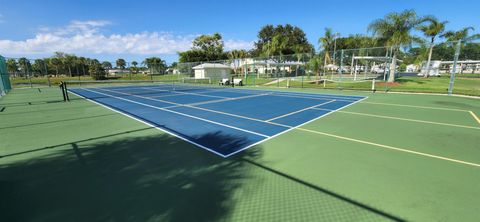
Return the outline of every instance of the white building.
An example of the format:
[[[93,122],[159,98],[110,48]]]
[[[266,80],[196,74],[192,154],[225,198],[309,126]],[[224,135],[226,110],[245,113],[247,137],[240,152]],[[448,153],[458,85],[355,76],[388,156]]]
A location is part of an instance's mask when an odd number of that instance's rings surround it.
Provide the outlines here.
[[[290,73],[295,71],[297,67],[302,66],[306,65],[305,64],[304,62],[290,61],[282,62],[278,62],[271,60],[262,60],[244,59],[244,62],[238,66],[244,69],[244,71],[252,72],[256,72],[259,76],[261,74]]]
[[[108,74],[113,76],[117,75],[128,74],[130,73],[130,70],[126,69],[109,69],[108,72]]]
[[[410,64],[406,66],[406,72],[411,72],[409,73],[416,72],[419,70],[419,66],[414,64]]]
[[[193,69],[195,74],[195,78],[198,79],[208,78],[217,79],[230,78],[231,71],[231,67],[221,64],[208,63],[204,63],[199,65],[192,68]]]
[[[180,74],[180,71],[178,69],[174,68],[168,68],[166,71],[166,73],[171,74]]]
[[[422,67],[421,68],[420,73],[416,74],[419,76],[426,76],[424,75],[433,76],[440,76],[440,67],[442,62],[434,60],[430,62],[430,67],[427,67],[427,63],[426,61],[422,63]],[[428,71],[428,75],[427,73]]]

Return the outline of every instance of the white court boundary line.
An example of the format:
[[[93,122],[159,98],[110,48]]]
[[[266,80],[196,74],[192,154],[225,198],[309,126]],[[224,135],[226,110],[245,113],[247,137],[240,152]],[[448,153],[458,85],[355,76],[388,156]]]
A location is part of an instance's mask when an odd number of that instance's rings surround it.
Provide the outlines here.
[[[110,90],[104,89],[99,88],[99,90],[112,92],[140,98],[155,101],[173,104],[175,106],[170,106],[164,107],[161,109],[166,109],[178,107],[186,107],[204,110],[207,111],[211,111],[211,110],[194,106],[190,104],[182,104],[156,99],[151,98],[133,94],[129,93],[119,92],[114,90]],[[328,104],[337,101],[335,100],[331,100],[326,102],[308,107],[292,112],[279,116],[266,120],[266,122],[268,122],[288,116],[308,110],[313,108],[316,107]],[[228,101],[233,99],[226,98],[228,99],[209,101],[201,102],[199,103],[204,104],[216,102],[221,102]],[[249,98],[262,95],[263,94],[259,94],[255,95],[242,97],[237,97],[237,99],[241,98],[245,98],[247,97]],[[327,99],[323,99],[324,102]]]
[[[110,90],[98,88],[99,90],[122,94],[129,96],[136,97],[148,100],[171,104],[174,106],[161,107],[164,109],[166,109],[178,107],[192,107],[195,105],[200,105],[214,103],[222,102],[226,101],[243,99],[257,97],[264,96],[270,94],[259,94],[240,97],[231,98],[227,98],[216,100],[212,100],[194,103],[185,104],[177,103],[165,100],[157,99],[152,97],[148,97],[134,94],[116,91],[114,90]]]
[[[213,153],[220,156],[224,157],[226,156],[214,150],[202,145],[188,139],[180,135],[161,128],[155,125],[130,114],[115,109],[96,101],[88,98],[76,93],[69,90],[70,92],[71,93],[81,98],[83,98],[93,103],[101,106],[115,112],[130,118],[159,130],[175,137],[204,149]]]
[[[387,149],[403,152],[410,153],[422,156],[449,161],[452,162],[463,164],[478,167],[480,167],[480,164],[473,163],[455,159],[439,156],[426,153],[419,152],[411,150],[399,148],[387,145],[380,144],[366,141],[341,136],[322,132],[317,131],[303,128],[298,128],[298,130],[304,131],[308,132],[322,135],[332,137],[339,139],[355,142],[359,143],[366,144]]]
[[[218,100],[214,100],[201,102],[194,103],[184,104],[184,106],[190,106],[203,105],[207,104],[223,102],[230,101],[239,100],[243,99],[259,97],[264,96],[271,95],[269,94],[255,94],[257,95],[252,95],[237,97],[222,99]],[[169,107],[165,107],[168,108],[179,107],[177,106],[173,106]]]
[[[480,131],[480,127],[470,126],[454,124],[437,122],[432,121],[428,121],[412,119],[396,117],[380,115],[364,113],[355,112],[345,111],[339,111],[339,113],[343,113],[355,115],[359,115],[372,117],[388,119],[400,120],[405,121],[422,123],[438,125],[450,126],[455,127],[471,129],[479,129]],[[312,109],[323,110],[328,111],[329,109],[318,108],[314,108]]]
[[[437,107],[419,106],[414,105],[398,104],[388,103],[370,102],[361,102],[365,104],[383,105],[393,106],[406,107],[415,108],[432,109],[438,110],[455,111],[464,112],[468,112],[468,110],[459,109],[449,108]]]
[[[270,137],[259,141],[255,143],[236,151],[226,155],[219,153],[212,149],[207,147],[185,138],[180,135],[173,133],[169,131],[156,126],[141,119],[118,110],[116,110],[103,104],[90,99],[80,95],[73,92],[72,93],[87,100],[91,102],[102,106],[108,109],[126,116],[150,126],[168,134],[172,135],[192,144],[216,154],[225,158],[229,157],[261,143],[273,138],[281,135],[295,129],[302,131],[336,138],[345,140],[374,146],[396,151],[408,153],[436,159],[448,161],[456,163],[478,167],[480,167],[480,164],[473,163],[465,161],[440,156],[406,149],[375,143],[337,135],[322,132],[303,128],[300,127],[316,120],[333,113],[337,111],[359,102],[368,98],[367,96],[363,99],[339,108],[299,125],[294,127],[290,126],[266,121],[227,113],[221,113],[224,114],[234,116],[240,118],[242,118],[268,123],[273,125],[282,126],[290,129],[288,129]]]
[[[229,157],[252,147],[268,140],[274,138],[290,131],[294,129],[304,125],[328,115],[334,112],[334,111],[342,109],[361,101],[366,99],[369,97],[364,97],[364,98],[351,103],[334,110],[326,113],[308,121],[293,127],[291,126],[265,121],[247,117],[243,117],[238,115],[232,114],[222,113],[220,114],[224,114],[237,117],[242,118],[268,123],[273,125],[282,126],[288,129],[274,135],[270,136],[264,135],[265,139],[259,141],[237,150],[231,153],[224,155],[212,149],[192,141],[182,136],[156,126],[134,116],[115,109],[96,101],[87,98],[76,93],[72,92],[74,94],[78,96],[94,103],[102,106],[119,113],[143,123],[156,128],[171,135],[175,136],[185,141],[216,154],[225,158]],[[84,89],[82,90],[90,91],[94,93],[101,94],[118,99],[123,100],[142,105],[142,103],[103,93],[90,90]],[[156,109],[163,110],[181,115],[186,115],[193,118],[200,118],[182,113],[146,104],[143,104],[149,107]],[[129,94],[113,91],[111,92],[123,94]],[[154,101],[156,100],[147,97],[143,99],[149,99]],[[223,125],[230,128],[234,126]],[[102,89],[106,91],[111,91],[109,90]],[[129,96],[135,96],[134,94]],[[201,108],[204,110],[209,111],[205,109]],[[181,104],[179,105],[186,106]],[[219,113],[219,111],[216,112]]]
[[[326,96],[305,96],[297,95],[279,94],[271,94],[274,96],[284,97],[299,98],[308,99],[321,100],[330,99],[334,99],[338,101],[352,102],[357,101],[359,100],[357,99],[348,99],[344,98],[342,99],[341,97],[335,96],[330,97]]]
[[[331,100],[320,104],[318,104],[302,109],[292,112],[282,115],[266,120],[266,122],[270,122],[274,120],[282,118],[288,116],[305,111],[311,109],[315,108],[316,107],[328,104],[337,101],[335,100]]]
[[[172,93],[175,91],[169,90],[163,90],[168,93],[170,94],[162,95],[154,96],[150,96],[150,98],[155,98],[172,97],[180,96],[184,95],[179,93],[178,94]],[[210,89],[206,89],[201,92],[197,92],[197,94],[202,95],[204,95],[201,93],[206,93],[213,92],[215,91]],[[218,91],[217,89],[216,91]],[[225,98],[227,98],[226,96]]]
[[[104,93],[88,89],[84,89],[84,90],[103,95],[122,100],[136,104],[148,107],[155,109],[173,113],[176,114],[188,117],[217,125],[223,126],[229,128],[237,130],[256,135],[263,137],[270,137],[268,136],[263,134],[240,128],[213,121],[198,117],[183,113],[155,106],[135,101]]]
[[[473,111],[469,111],[469,112],[472,116],[477,122],[479,125],[480,123],[480,118],[476,116],[476,115]]]
[[[329,115],[333,113],[338,110],[340,110],[346,108],[363,100],[368,99],[368,97],[364,97],[364,98],[357,101],[353,102],[349,104],[336,109],[330,112],[328,112],[315,118],[293,127],[291,126],[276,123],[270,122],[266,122],[276,125],[285,126],[290,128],[286,130],[274,135],[269,138],[265,139],[241,149],[227,155],[224,157],[228,157],[254,146],[261,143],[274,138],[290,131],[298,128],[309,123],[317,120],[321,118]]]
[[[360,98],[356,98],[348,99],[350,98],[345,98],[343,97],[348,97],[350,96],[334,95],[330,95],[310,93],[288,92],[283,92],[268,90],[258,90],[246,89],[242,89],[241,88],[242,92],[235,91],[235,89],[229,92],[235,92],[247,94],[259,94],[254,91],[262,91],[270,93],[270,95],[274,96],[283,97],[288,97],[297,98],[310,99],[319,100],[334,99],[338,101],[353,102],[360,100],[366,97],[362,96],[355,96],[358,97]],[[306,94],[304,95],[299,95],[301,94]]]

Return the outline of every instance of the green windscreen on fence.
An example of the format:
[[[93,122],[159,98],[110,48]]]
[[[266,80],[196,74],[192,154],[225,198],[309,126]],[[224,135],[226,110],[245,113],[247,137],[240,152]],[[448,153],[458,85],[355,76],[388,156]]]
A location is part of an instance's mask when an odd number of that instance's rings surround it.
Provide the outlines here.
[[[6,62],[4,57],[0,56],[0,96],[2,96],[6,94],[7,92],[11,90],[11,85],[9,80],[9,76],[7,72]]]

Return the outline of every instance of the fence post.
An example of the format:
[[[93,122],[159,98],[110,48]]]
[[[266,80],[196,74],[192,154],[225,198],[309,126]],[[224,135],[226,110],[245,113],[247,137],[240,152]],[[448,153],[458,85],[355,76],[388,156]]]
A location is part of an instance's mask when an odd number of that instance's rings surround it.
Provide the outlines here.
[[[32,84],[31,74],[29,68],[30,63],[27,59],[26,65],[25,63],[26,74],[27,74],[29,79],[30,87],[33,88],[33,82]]]
[[[449,86],[448,91],[448,95],[452,95],[453,91],[454,84],[456,71],[457,62],[458,60],[461,48],[461,41],[460,39],[457,43],[455,51],[454,58],[453,66],[450,78]]]
[[[50,87],[51,87],[51,83],[48,71],[47,65],[45,61],[45,59],[43,62],[45,70],[45,73],[47,77],[48,85]]]
[[[344,51],[342,48],[341,52],[340,63],[339,74],[338,85],[337,83],[338,88],[342,89],[341,88],[341,83],[342,79],[343,67]]]
[[[385,61],[384,74],[384,82],[385,84],[384,91],[387,92],[389,91],[388,84],[388,79],[391,74],[392,74],[390,68],[393,61],[393,46],[391,46],[389,50],[387,47],[387,58],[385,58],[386,63]],[[387,73],[387,69],[388,71],[388,76]],[[395,70],[395,67],[394,68]]]

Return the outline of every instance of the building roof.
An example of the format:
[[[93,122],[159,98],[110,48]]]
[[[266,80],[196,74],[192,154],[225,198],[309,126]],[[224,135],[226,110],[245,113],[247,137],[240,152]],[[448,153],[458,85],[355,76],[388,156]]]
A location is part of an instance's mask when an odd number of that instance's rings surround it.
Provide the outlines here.
[[[213,68],[226,69],[230,69],[232,68],[226,65],[215,63],[204,63],[199,65],[198,65],[192,68],[193,69],[198,69]]]

